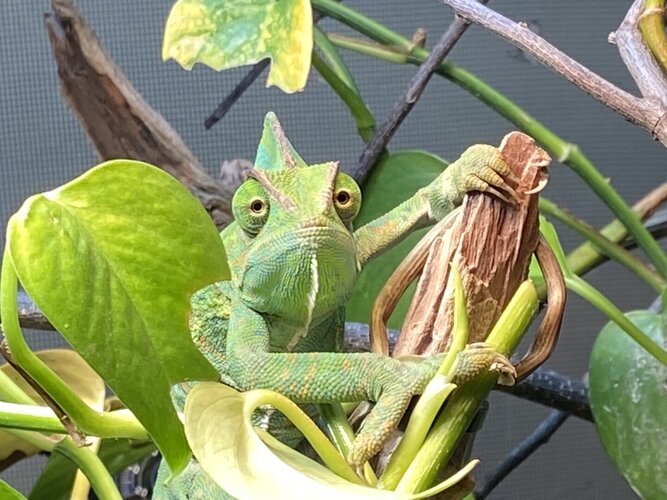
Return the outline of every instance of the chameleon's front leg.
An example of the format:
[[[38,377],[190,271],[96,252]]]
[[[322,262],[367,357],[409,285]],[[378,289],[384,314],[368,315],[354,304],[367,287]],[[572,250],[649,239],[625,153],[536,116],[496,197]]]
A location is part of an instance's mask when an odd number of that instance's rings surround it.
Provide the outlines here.
[[[391,247],[413,231],[439,221],[460,204],[466,192],[475,191],[488,192],[508,202],[516,196],[513,190],[504,180],[502,176],[508,176],[510,171],[497,148],[487,145],[474,145],[467,149],[458,160],[453,163],[429,185],[419,190],[415,195],[386,214],[360,228],[355,232],[358,259],[361,266],[376,255]]]
[[[300,353],[269,353],[269,331],[263,317],[236,298],[232,300],[232,306],[227,343],[227,356],[225,362],[225,371],[242,391],[262,388],[276,391],[299,403],[350,402],[365,400],[375,401],[376,405],[357,435],[347,460],[353,465],[359,465],[378,452],[390,433],[398,424],[413,395],[420,394],[428,381],[433,377],[442,358],[437,356],[419,364],[408,364],[392,358],[372,353],[338,353],[322,352]]]

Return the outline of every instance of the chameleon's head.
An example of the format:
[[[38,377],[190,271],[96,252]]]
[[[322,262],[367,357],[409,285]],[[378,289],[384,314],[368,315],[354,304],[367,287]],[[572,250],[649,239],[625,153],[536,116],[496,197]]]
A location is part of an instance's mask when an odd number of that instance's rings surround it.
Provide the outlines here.
[[[274,115],[269,113],[265,121],[265,127],[254,168],[232,198],[232,208],[235,220],[234,235],[224,238],[234,271],[233,282],[247,305],[260,312],[272,314],[306,327],[345,304],[352,290],[358,268],[352,223],[361,206],[361,192],[352,178],[340,171],[334,162],[307,166],[291,147]]]

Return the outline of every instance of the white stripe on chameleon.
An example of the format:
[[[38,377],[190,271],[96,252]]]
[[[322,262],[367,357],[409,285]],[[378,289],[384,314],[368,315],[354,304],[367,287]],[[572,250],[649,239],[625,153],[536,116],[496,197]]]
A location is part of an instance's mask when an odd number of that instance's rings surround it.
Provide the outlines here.
[[[287,344],[287,350],[291,351],[295,346],[299,340],[307,335],[312,319],[312,314],[316,303],[319,287],[317,252],[315,251],[311,254],[310,271],[310,288],[307,297],[307,315],[304,327],[296,332]]]

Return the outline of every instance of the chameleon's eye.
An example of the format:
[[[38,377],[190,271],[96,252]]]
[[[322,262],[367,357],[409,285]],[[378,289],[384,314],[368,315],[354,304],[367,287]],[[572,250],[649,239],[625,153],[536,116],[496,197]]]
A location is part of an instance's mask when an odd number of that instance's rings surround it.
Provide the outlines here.
[[[349,224],[355,218],[359,211],[361,204],[361,193],[359,188],[355,181],[349,176],[341,172],[339,172],[336,178],[333,194],[333,203],[337,213],[344,223]]]
[[[250,236],[256,236],[267,221],[270,207],[268,197],[265,191],[257,181],[253,179],[249,179],[238,188],[232,200],[232,210],[234,218],[243,230]]]
[[[250,201],[250,210],[256,215],[263,215],[267,208],[263,200],[259,198],[256,198]]]
[[[335,202],[338,207],[344,207],[350,204],[352,199],[351,195],[348,190],[344,189],[340,189],[339,191],[335,193]]]

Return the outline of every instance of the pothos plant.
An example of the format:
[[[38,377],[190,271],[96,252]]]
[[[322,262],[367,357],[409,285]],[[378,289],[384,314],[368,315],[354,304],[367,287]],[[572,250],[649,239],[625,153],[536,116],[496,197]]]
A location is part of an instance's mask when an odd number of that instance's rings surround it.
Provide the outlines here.
[[[183,426],[170,401],[169,386],[184,380],[215,380],[218,376],[192,344],[187,329],[188,297],[204,285],[229,278],[223,246],[205,211],[183,186],[165,173],[140,161],[120,160],[100,164],[77,179],[52,191],[31,197],[9,221],[0,290],[2,326],[12,364],[0,370],[0,438],[7,453],[53,452],[50,462],[30,497],[55,498],[86,490],[88,479],[100,498],[120,497],[110,474],[157,446],[175,475],[186,466],[192,448],[197,453],[214,434],[246,444],[242,463],[276,463],[260,476],[234,472],[229,456],[204,457],[224,474],[249,483],[258,493],[269,482],[309,497],[340,492],[362,496],[412,497],[409,474],[403,481],[403,492],[394,494],[373,489],[370,472],[363,482],[312,424],[288,400],[267,392],[244,395],[217,388],[200,392]],[[638,492],[650,499],[665,491],[667,463],[661,448],[667,423],[667,408],[660,388],[666,374],[667,357],[662,314],[644,311],[625,314],[580,277],[605,255],[626,265],[661,295],[667,278],[667,258],[627,205],[587,158],[492,88],[458,66],[440,62],[435,72],[466,88],[532,136],[555,157],[563,159],[610,206],[620,220],[597,233],[543,198],[540,207],[545,215],[566,222],[591,242],[565,256],[551,227],[545,220],[541,228],[556,252],[569,288],[606,314],[612,321],[601,331],[590,359],[591,402],[599,434],[614,463]],[[163,58],[172,57],[187,68],[199,61],[219,70],[272,58],[268,82],[290,93],[303,89],[312,65],[349,108],[362,138],[369,141],[376,124],[336,47],[355,51],[396,63],[422,63],[429,51],[348,7],[331,0],[256,2],[209,0],[181,0],[175,3],[165,28]],[[365,181],[362,221],[373,219],[433,179],[447,162],[425,151],[385,153]],[[294,419],[319,453],[328,471],[252,429],[248,418],[255,406],[271,404]],[[15,296],[19,283],[76,352],[33,353],[22,338]],[[375,293],[415,240],[415,236],[363,272],[347,318],[366,321]],[[370,38],[372,42],[324,33],[312,24],[312,7]],[[422,403],[432,417],[450,390],[443,372],[439,390],[428,391]],[[629,233],[655,265],[651,269],[617,245]],[[507,339],[520,335],[529,314],[509,324],[501,319],[493,332]],[[243,419],[209,418],[204,410],[219,404]],[[466,329],[459,296],[456,344],[465,344]],[[323,489],[300,490],[308,474],[326,478]],[[516,296],[515,301],[536,304],[537,296],[531,285]],[[20,495],[0,481],[2,498]],[[430,426],[429,416],[416,424],[418,434]],[[644,424],[641,432],[631,432],[638,413]],[[105,398],[105,383],[121,402]],[[422,164],[420,172],[408,172],[406,166]],[[517,313],[512,302],[505,318]],[[468,472],[468,467],[452,478],[453,482]],[[292,464],[287,473],[282,461]]]

